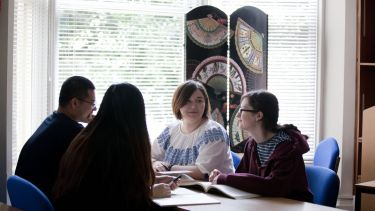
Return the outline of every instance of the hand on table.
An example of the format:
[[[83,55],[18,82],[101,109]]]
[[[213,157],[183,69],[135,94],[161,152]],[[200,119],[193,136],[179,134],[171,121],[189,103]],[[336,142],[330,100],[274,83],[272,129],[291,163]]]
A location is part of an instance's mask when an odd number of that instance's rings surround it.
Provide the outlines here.
[[[153,198],[161,198],[170,197],[171,195],[171,188],[169,184],[161,183],[157,184],[154,184],[153,189]]]
[[[218,177],[221,173],[219,170],[215,169],[210,173],[209,177],[209,181],[213,184],[217,184],[217,181]]]

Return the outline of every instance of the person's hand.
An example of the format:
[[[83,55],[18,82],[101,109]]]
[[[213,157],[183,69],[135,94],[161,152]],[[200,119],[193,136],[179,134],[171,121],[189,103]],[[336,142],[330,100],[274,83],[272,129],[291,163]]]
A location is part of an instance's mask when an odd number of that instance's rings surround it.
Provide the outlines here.
[[[153,162],[153,168],[155,172],[166,171],[168,170],[166,168],[167,164],[165,163],[160,161],[157,161]]]
[[[211,184],[217,184],[217,180],[219,176],[218,174],[217,176],[212,179]]]
[[[169,184],[161,183],[157,184],[154,184],[153,189],[153,198],[161,198],[170,197],[171,195],[171,188]]]
[[[168,175],[158,175],[160,176],[156,176],[155,181],[155,183],[164,183],[169,184],[172,180],[173,182],[174,177],[175,179],[176,177]]]
[[[178,187],[179,183],[179,179],[178,179],[175,181],[174,181],[177,177],[166,175],[159,175],[161,176],[156,176],[155,183],[162,183],[169,184],[171,189],[172,190],[176,189]]]
[[[216,184],[217,179],[218,177],[221,173],[219,170],[215,169],[210,173],[209,177],[209,181],[215,184]]]
[[[169,183],[170,188],[171,190],[175,190],[179,185],[179,180],[175,181],[173,181]]]

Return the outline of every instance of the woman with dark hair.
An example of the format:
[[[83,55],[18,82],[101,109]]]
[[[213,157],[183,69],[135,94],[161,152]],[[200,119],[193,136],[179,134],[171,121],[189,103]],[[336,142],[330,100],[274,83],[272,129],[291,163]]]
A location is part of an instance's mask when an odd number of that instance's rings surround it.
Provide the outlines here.
[[[145,104],[141,93],[135,86],[128,83],[123,83],[110,86],[106,92],[96,117],[75,137],[61,161],[59,173],[54,188],[55,205],[57,210],[125,210],[129,209],[150,210],[157,207],[152,202],[152,187],[155,181],[155,177],[151,161],[151,149],[145,117]],[[159,184],[154,190],[160,194],[155,197],[170,196],[170,187],[166,184]]]
[[[234,170],[230,150],[230,143],[229,138],[224,128],[218,123],[210,119],[210,102],[205,87],[199,81],[189,80],[179,86],[176,90],[173,96],[172,105],[173,112],[178,121],[171,124],[157,137],[152,146],[152,152],[153,166],[155,171],[186,170],[190,171],[189,175],[198,180],[208,180],[208,175],[212,170],[217,169],[226,173],[232,173]]]
[[[309,151],[306,135],[301,134],[299,130],[293,125],[278,125],[279,110],[278,101],[275,95],[264,90],[257,90],[244,94],[241,99],[240,111],[237,115],[240,128],[246,131],[250,136],[245,146],[244,155],[235,173],[229,174],[222,173],[217,169],[211,172],[209,180],[215,184],[225,184],[231,186],[250,192],[267,196],[285,197],[298,200],[311,202],[313,197],[308,188],[304,162],[302,155]]]

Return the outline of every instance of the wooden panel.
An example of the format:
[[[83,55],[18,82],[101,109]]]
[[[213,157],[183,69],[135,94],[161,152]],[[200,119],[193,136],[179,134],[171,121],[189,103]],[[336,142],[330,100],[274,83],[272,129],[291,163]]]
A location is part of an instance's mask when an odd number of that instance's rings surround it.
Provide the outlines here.
[[[361,179],[363,183],[368,181],[375,180],[375,152],[374,154],[375,148],[375,133],[374,129],[375,119],[375,106],[367,109],[363,112],[363,127],[362,131],[363,135],[362,140],[362,166]],[[367,210],[375,210],[375,195],[363,194],[362,203],[362,210],[366,211]]]
[[[362,130],[361,132],[362,124],[362,114],[363,110],[371,107],[375,105],[375,92],[372,90],[375,90],[375,67],[373,66],[360,66],[359,77],[360,81],[359,82],[360,90],[359,95],[359,126],[358,124],[359,130],[359,137],[363,136],[362,135]]]
[[[357,0],[357,25],[356,29],[357,35],[356,41],[357,45],[356,85],[356,110],[355,117],[356,115],[355,129],[354,176],[354,184],[365,181],[362,175],[364,170],[362,168],[365,155],[362,154],[365,147],[360,141],[363,136],[363,111],[375,105],[375,82],[375,27],[372,26],[375,19],[375,0]]]
[[[372,24],[375,19],[375,1],[371,0],[362,0],[361,9],[361,33],[360,37],[361,41],[361,56],[360,61],[362,62],[375,63],[375,28]]]

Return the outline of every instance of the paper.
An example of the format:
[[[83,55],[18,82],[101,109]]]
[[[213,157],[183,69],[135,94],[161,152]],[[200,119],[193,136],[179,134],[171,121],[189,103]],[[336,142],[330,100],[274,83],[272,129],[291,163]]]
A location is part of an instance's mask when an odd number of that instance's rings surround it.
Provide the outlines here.
[[[202,193],[199,193],[183,188],[180,187],[173,191],[172,192],[171,197],[167,198],[161,198],[153,199],[153,201],[157,204],[162,207],[175,206],[194,205],[209,204],[218,204],[221,202],[207,195]]]
[[[182,174],[187,174],[191,173],[191,171],[185,170],[182,170],[178,171],[164,171],[158,172],[155,174],[165,175],[169,175],[174,176]]]

